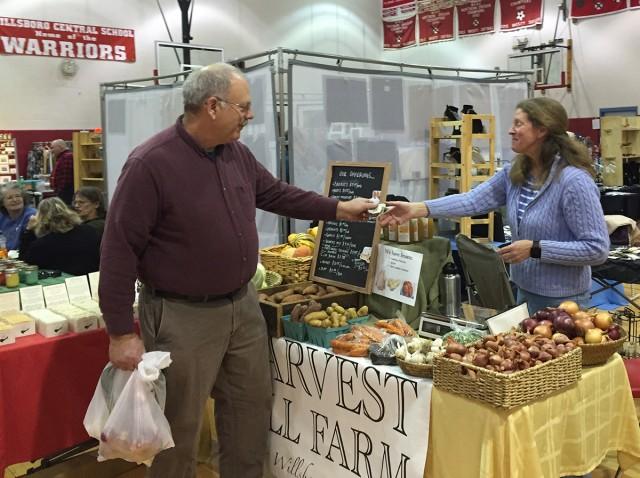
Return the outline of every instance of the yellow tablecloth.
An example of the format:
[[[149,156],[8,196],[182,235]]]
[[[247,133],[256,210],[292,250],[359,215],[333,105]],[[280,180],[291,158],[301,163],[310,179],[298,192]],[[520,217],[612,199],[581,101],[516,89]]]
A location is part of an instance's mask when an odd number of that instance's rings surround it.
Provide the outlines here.
[[[624,470],[640,462],[640,430],[625,368],[621,357],[616,354],[603,366],[583,368],[583,377],[577,384],[529,405],[507,411],[434,388],[432,394],[430,432],[425,478],[556,478],[566,475],[581,475],[593,470],[610,450],[618,450],[618,460]]]

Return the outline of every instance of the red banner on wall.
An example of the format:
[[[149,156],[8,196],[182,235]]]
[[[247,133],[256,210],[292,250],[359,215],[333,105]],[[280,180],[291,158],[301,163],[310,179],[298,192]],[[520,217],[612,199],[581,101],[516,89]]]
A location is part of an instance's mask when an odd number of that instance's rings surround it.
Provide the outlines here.
[[[495,0],[469,0],[462,1],[456,5],[458,16],[458,36],[465,36],[486,33],[491,33],[495,31],[494,18]]]
[[[66,58],[129,62],[135,62],[135,37],[134,30],[110,27],[74,24],[7,17],[0,17],[0,54],[61,57]]]
[[[418,0],[418,40],[420,44],[449,40],[454,39],[454,5],[453,0],[426,0],[424,1]]]
[[[584,18],[609,14],[618,12],[627,9],[627,4],[626,0],[572,0],[571,9],[571,18]]]
[[[640,8],[640,0],[630,0],[629,4],[629,8],[631,9]]]
[[[416,45],[416,0],[383,0],[383,8],[382,12],[384,47],[386,49],[397,49]]]
[[[504,31],[513,30],[541,25],[543,20],[543,5],[542,0],[500,0],[501,14],[500,29]]]

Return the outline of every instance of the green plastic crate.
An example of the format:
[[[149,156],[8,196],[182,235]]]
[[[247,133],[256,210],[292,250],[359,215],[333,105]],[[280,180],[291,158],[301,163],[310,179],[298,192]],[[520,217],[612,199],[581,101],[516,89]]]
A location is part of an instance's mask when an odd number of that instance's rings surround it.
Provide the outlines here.
[[[307,341],[307,331],[306,324],[302,322],[296,322],[292,321],[290,315],[286,315],[281,318],[282,321],[284,336],[298,341]]]
[[[337,336],[347,332],[350,330],[350,325],[342,326],[343,327],[329,328],[317,327],[305,324],[309,343],[327,348],[331,348],[331,340],[335,339]]]

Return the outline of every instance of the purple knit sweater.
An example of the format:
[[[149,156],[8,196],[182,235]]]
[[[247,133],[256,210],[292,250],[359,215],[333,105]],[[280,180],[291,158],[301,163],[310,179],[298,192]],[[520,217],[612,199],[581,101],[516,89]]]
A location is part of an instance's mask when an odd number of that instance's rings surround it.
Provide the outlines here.
[[[509,178],[510,164],[486,181],[469,192],[426,201],[430,217],[462,217],[483,214],[506,205],[508,223],[511,227],[513,241],[524,239],[540,241],[542,255],[540,259],[531,258],[511,266],[511,278],[519,288],[537,294],[550,297],[562,297],[584,293],[590,289],[591,279],[591,266],[606,262],[610,243],[597,188],[592,178],[583,170],[569,166],[560,169],[563,159],[557,158],[547,179],[537,195],[527,207],[519,225],[516,217],[520,186],[514,185]]]

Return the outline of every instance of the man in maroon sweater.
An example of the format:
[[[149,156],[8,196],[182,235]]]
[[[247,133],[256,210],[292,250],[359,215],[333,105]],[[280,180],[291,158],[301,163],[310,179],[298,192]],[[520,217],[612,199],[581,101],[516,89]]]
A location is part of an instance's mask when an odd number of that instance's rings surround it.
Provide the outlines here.
[[[299,189],[274,178],[238,140],[243,127],[253,118],[248,83],[239,71],[226,64],[215,64],[190,75],[183,88],[185,112],[176,123],[133,150],[123,168],[110,207],[102,243],[99,295],[101,307],[110,337],[109,359],[117,368],[134,369],[144,350],[170,350],[173,363],[166,371],[167,389],[166,415],[171,425],[175,447],[158,454],[150,470],[150,477],[194,477],[197,437],[207,396],[216,399],[216,424],[221,449],[220,468],[221,478],[260,478],[267,445],[271,400],[271,384],[266,327],[258,304],[256,290],[249,284],[257,266],[258,236],[255,221],[256,208],[300,219],[359,220],[374,206],[370,200],[359,198],[343,202]],[[136,277],[144,284],[139,300],[140,325],[144,344],[134,332],[132,309]]]
[[[68,205],[71,205],[74,191],[74,176],[73,153],[69,150],[65,141],[61,139],[56,139],[51,142],[51,152],[55,157],[55,163],[51,178],[51,186],[59,197]]]

